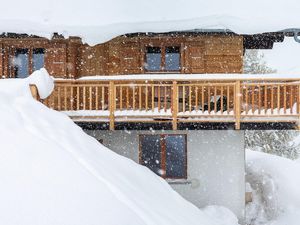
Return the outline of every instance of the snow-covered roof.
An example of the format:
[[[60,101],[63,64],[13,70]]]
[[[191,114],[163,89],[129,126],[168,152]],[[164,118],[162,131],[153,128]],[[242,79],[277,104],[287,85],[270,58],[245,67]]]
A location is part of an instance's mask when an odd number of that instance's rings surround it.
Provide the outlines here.
[[[93,44],[101,43],[122,34],[138,32],[157,32],[180,31],[198,29],[228,29],[240,34],[249,34],[267,32],[274,32],[292,28],[300,28],[299,11],[300,13],[300,5],[298,0],[275,1],[273,0],[254,0],[250,1],[232,0],[213,0],[209,1],[205,0],[131,0],[87,0],[83,1],[77,0],[62,0],[58,1],[48,0],[41,1],[35,0],[15,0],[13,1],[6,1],[1,4],[2,8],[0,16],[0,32],[9,32],[35,34],[41,36],[50,37],[55,32],[61,33],[67,36],[79,36],[83,38],[86,43]]]

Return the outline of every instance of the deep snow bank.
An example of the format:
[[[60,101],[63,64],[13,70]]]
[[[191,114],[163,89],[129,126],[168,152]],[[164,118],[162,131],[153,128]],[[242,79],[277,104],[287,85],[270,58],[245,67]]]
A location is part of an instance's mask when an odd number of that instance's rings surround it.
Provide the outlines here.
[[[246,155],[247,162],[246,165],[246,179],[251,185],[254,190],[254,201],[246,206],[246,211],[248,224],[255,225],[299,225],[300,217],[300,163],[284,158],[264,153],[247,150]]]
[[[114,153],[100,144],[94,139],[87,135],[66,116],[58,112],[49,109],[32,98],[28,87],[28,79],[22,80],[0,80],[0,181],[0,224],[11,225],[19,224],[26,225],[45,225],[49,224],[78,225],[147,225],[194,225],[237,225],[237,220],[230,211],[224,208],[210,207],[202,211],[183,199],[162,179],[153,174],[150,170]],[[39,87],[44,82],[51,79],[45,78],[36,83]]]

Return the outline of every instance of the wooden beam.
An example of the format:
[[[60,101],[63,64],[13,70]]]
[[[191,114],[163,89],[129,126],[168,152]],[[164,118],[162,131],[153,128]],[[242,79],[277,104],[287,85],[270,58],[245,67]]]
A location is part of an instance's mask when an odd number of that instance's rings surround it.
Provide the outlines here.
[[[33,84],[30,84],[30,89],[32,96],[35,100],[39,100],[39,96],[37,86]]]

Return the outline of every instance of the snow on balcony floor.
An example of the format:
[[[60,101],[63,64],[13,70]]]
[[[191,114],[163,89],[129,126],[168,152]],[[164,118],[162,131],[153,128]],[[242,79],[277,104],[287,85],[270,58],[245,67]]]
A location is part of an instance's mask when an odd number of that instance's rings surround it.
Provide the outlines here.
[[[137,116],[147,116],[151,117],[160,116],[172,116],[171,108],[166,110],[163,109],[159,110],[156,107],[153,111],[151,110],[117,110],[113,113],[116,117]],[[280,116],[289,115],[298,116],[297,109],[294,107],[292,110],[288,108],[289,109],[284,110],[284,108],[277,109],[277,108],[273,109],[273,113],[271,109],[267,109],[267,112],[263,109],[259,110],[255,109],[254,113],[251,109],[246,113],[245,111],[241,113],[241,116],[269,116],[276,115]],[[76,110],[78,111],[72,110],[74,111],[60,111],[63,113],[71,117],[108,117],[110,113],[109,114],[109,110]],[[210,111],[212,112],[197,110],[191,110],[193,111],[178,112],[177,116],[230,116],[234,116],[234,110],[228,111]]]
[[[155,108],[154,111],[150,110],[116,110],[114,113],[115,116],[172,116],[171,110],[167,108],[166,112],[164,109],[158,110],[158,108]],[[104,116],[109,116],[109,111],[107,110],[80,110],[76,111],[61,111],[71,117],[78,116],[86,116],[90,117],[95,116],[101,117],[100,116],[106,117]]]
[[[210,116],[233,116],[235,112],[231,111],[228,113],[227,111],[221,112],[223,111],[219,111],[213,112],[215,111],[208,112],[207,110],[205,111],[204,112],[199,110],[200,111],[193,110],[191,111],[180,112],[179,111],[178,116],[207,116],[205,115]]]

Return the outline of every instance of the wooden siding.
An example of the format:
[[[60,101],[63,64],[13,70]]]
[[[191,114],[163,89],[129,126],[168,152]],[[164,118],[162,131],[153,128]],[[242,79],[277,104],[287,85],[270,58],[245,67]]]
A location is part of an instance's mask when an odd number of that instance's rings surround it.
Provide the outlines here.
[[[15,50],[19,48],[24,48],[28,49],[29,53],[29,64],[32,65],[32,53],[33,49],[40,48],[45,49],[44,64],[45,67],[51,76],[65,78],[73,78],[77,75],[78,61],[78,46],[82,45],[81,40],[76,37],[71,37],[67,39],[62,38],[49,40],[45,38],[0,38],[0,58],[0,72],[4,78],[14,77],[13,67],[10,62],[13,59]],[[33,72],[32,70],[32,66],[29,67],[29,73]]]
[[[187,36],[182,35],[172,36],[167,36],[159,35],[157,36],[141,36],[133,37],[121,36],[113,39],[107,43],[90,46],[82,43],[80,38],[75,37],[71,37],[67,39],[59,38],[54,38],[50,40],[43,38],[0,38],[1,57],[0,64],[0,72],[5,77],[14,77],[13,67],[9,65],[14,56],[15,49],[20,48],[28,48],[30,53],[35,48],[45,48],[45,67],[52,76],[62,78],[78,78],[83,76],[104,75],[141,74],[147,72],[144,70],[146,46],[151,46],[164,47],[175,46],[180,48],[180,69],[178,73],[242,73],[243,67],[243,36],[217,35]]]
[[[240,36],[210,36],[188,37],[125,37],[122,36],[114,39],[105,44],[97,45],[93,47],[86,46],[81,49],[81,62],[78,76],[108,75],[140,74],[145,73],[144,69],[145,59],[145,46],[180,46],[181,66],[180,73],[242,73],[243,69],[243,38]]]
[[[78,66],[78,76],[84,76],[99,75],[106,74],[108,70],[108,51],[107,44],[101,44],[93,47],[91,47],[87,45],[81,46],[79,50],[79,62],[80,62]]]

